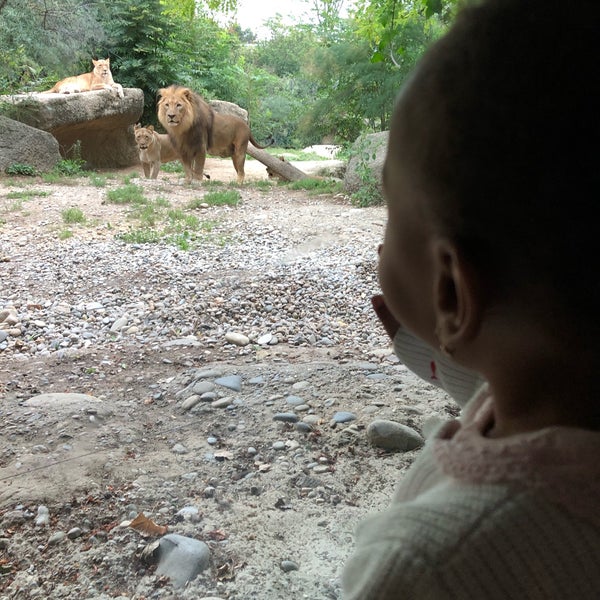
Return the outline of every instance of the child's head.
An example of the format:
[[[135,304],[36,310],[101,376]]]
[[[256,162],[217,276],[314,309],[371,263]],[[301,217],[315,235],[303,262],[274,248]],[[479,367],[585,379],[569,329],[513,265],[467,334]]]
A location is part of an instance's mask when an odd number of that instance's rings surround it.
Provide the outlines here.
[[[460,264],[462,281],[477,296],[482,314],[508,312],[555,336],[566,336],[591,349],[599,332],[595,312],[599,299],[596,205],[600,192],[598,68],[599,6],[596,0],[583,0],[568,6],[557,0],[491,0],[462,12],[449,32],[428,50],[400,95],[392,123],[384,180],[390,215],[380,267],[382,287],[390,308],[416,333],[433,344],[442,330],[442,344],[454,345],[452,337],[444,334],[443,307],[456,311],[456,267]],[[434,289],[438,308],[432,308],[422,297]]]

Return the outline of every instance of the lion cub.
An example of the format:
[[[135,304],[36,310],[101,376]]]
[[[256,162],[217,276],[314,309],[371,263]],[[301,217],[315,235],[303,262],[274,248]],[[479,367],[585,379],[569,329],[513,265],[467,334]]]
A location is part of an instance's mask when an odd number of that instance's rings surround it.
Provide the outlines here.
[[[104,59],[92,60],[94,67],[91,72],[75,76],[68,77],[59,81],[50,89],[41,93],[61,93],[66,94],[100,90],[108,90],[117,94],[120,98],[124,97],[123,87],[114,81],[110,68],[110,58]]]
[[[140,161],[143,167],[145,178],[157,179],[161,163],[168,162],[179,158],[167,134],[161,134],[155,131],[152,125],[143,128],[139,123],[134,126],[134,134],[136,143],[138,147]]]

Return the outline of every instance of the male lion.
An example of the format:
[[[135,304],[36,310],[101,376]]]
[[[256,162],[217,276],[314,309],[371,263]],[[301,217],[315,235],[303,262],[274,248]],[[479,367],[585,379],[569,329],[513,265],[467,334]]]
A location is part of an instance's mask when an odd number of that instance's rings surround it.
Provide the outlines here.
[[[125,97],[122,86],[114,81],[110,68],[110,58],[104,59],[92,60],[94,67],[91,72],[75,76],[68,77],[59,81],[50,89],[41,93],[61,93],[65,94],[99,90],[108,90],[117,94],[121,98]]]
[[[155,131],[152,125],[143,128],[139,123],[134,126],[134,134],[136,143],[138,147],[140,161],[143,167],[144,173],[146,178],[156,179],[158,175],[161,163],[168,162],[179,158],[179,157],[167,134],[161,134]]]
[[[244,168],[246,151],[249,141],[257,148],[262,149],[267,146],[261,146],[254,140],[249,127],[240,117],[216,113],[202,97],[188,88],[176,85],[159,90],[158,119],[165,128],[183,163],[187,182],[191,182],[192,178],[202,179],[205,161],[207,153],[221,157],[231,157],[236,171],[238,184],[242,184],[245,176]]]

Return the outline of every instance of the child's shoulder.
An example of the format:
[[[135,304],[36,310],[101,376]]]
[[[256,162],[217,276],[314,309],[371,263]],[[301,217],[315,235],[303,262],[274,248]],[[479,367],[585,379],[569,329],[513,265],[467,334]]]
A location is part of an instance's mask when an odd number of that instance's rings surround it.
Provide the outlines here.
[[[463,581],[470,594],[459,597],[497,597],[485,590],[487,585],[506,585],[509,590],[518,581],[522,589],[536,589],[538,574],[531,561],[533,556],[548,574],[556,573],[557,581],[550,575],[540,599],[576,598],[567,588],[568,581],[589,568],[595,580],[575,584],[580,598],[588,598],[593,585],[600,589],[600,574],[592,565],[597,561],[600,544],[600,529],[527,491],[517,491],[505,485],[458,485],[448,482],[434,487],[412,501],[393,504],[388,510],[363,522],[357,531],[356,549],[343,576],[348,589],[370,588],[370,592],[355,598],[385,600],[388,596],[376,587],[379,580],[387,585],[394,579],[393,589],[421,589],[422,595],[416,592],[414,597],[445,597],[444,590],[456,580]],[[486,573],[486,578],[480,591],[471,589],[482,573]],[[583,565],[571,559],[583,555]]]

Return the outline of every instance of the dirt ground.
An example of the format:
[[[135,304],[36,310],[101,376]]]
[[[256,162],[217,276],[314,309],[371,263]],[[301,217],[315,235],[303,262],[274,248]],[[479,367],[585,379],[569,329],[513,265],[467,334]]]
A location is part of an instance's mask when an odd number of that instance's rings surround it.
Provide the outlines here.
[[[341,599],[339,575],[352,546],[354,526],[368,513],[385,507],[399,478],[419,451],[389,452],[369,444],[364,432],[373,419],[391,419],[421,432],[428,419],[452,415],[455,407],[443,393],[421,382],[393,358],[388,340],[368,311],[368,295],[378,291],[375,283],[363,292],[364,318],[375,333],[363,336],[361,343],[291,343],[238,345],[221,340],[184,337],[180,343],[140,344],[124,336],[83,347],[76,352],[26,353],[13,344],[0,354],[0,598],[220,598],[224,600]],[[4,209],[0,251],[0,310],[17,302],[23,309],[41,298],[53,299],[40,278],[37,296],[11,283],[55,243],[55,225],[64,206],[78,205],[99,224],[80,234],[92,244],[109,242],[120,228],[122,207],[100,203],[98,190],[84,181],[67,185],[35,183],[52,194],[22,211],[8,213],[6,195],[16,188],[0,178],[0,200]],[[271,221],[282,231],[290,230],[296,255],[324,252],[330,247],[358,241],[375,249],[382,236],[385,208],[355,209],[345,197],[316,196],[275,186],[267,191],[245,185],[241,210],[221,210],[219,218],[235,220],[238,231]],[[165,532],[141,532],[125,525],[141,512],[162,528],[206,543],[210,550],[210,566],[188,584],[177,587],[143,552]],[[150,192],[159,189],[177,203],[198,195],[198,187],[185,186],[177,175],[161,175],[157,182],[134,180]],[[184,406],[188,386],[222,377],[237,378],[239,389],[216,384],[214,401]],[[235,175],[230,162],[208,158],[206,168],[212,179],[231,181]],[[298,422],[274,419],[274,414],[293,414],[289,397],[301,397],[305,402]],[[265,167],[255,161],[246,162],[247,181],[266,179]],[[296,163],[303,171],[317,173],[326,163]],[[49,520],[40,523],[40,505],[48,508]],[[52,319],[41,305],[39,321]],[[339,413],[352,413],[352,421],[344,421]],[[141,285],[133,280],[118,285]]]

